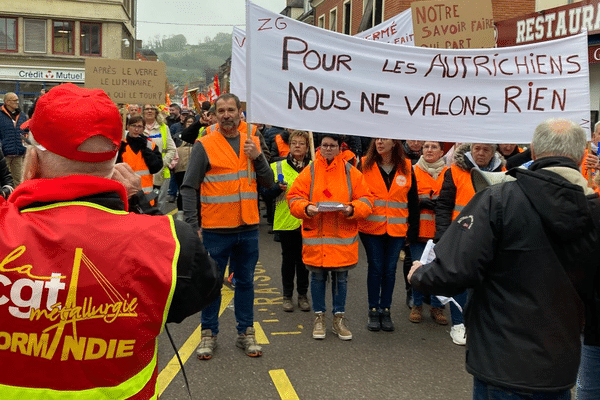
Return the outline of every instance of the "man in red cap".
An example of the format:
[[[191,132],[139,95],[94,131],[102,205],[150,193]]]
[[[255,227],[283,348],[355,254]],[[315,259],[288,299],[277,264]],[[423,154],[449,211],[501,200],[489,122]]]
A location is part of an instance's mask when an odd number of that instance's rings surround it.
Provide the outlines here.
[[[0,356],[6,365],[12,365],[0,377],[0,392],[5,398],[58,398],[69,392],[73,398],[85,392],[87,398],[146,399],[157,397],[157,337],[166,322],[178,322],[200,310],[219,295],[222,278],[218,277],[216,265],[208,255],[197,235],[188,225],[169,216],[147,216],[128,213],[127,190],[120,181],[131,179],[132,170],[114,164],[121,138],[121,118],[116,106],[102,90],[83,89],[71,84],[56,86],[40,98],[29,126],[31,135],[24,168],[24,181],[6,201],[0,200],[0,227],[3,239],[0,244],[0,282],[4,288],[0,297]]]

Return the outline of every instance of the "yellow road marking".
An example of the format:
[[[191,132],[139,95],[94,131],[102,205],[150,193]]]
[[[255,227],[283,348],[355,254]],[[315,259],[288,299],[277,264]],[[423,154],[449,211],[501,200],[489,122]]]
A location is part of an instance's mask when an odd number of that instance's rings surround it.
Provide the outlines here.
[[[269,373],[274,384],[282,400],[300,400],[287,376],[287,375],[283,369],[277,370],[270,370]]]
[[[269,320],[264,320],[261,322],[266,323],[279,322],[279,320],[277,319],[271,319]]]
[[[254,323],[255,333],[256,340],[258,344],[270,344],[270,343],[266,335],[259,322],[255,321]]]
[[[289,332],[272,332],[271,335],[295,335],[303,333],[300,331],[291,331]]]
[[[174,356],[160,373],[158,377],[158,395],[160,396],[168,386],[180,370],[180,366],[176,356]],[[184,365],[194,352],[201,339],[201,325],[199,325],[179,350],[179,354]],[[220,316],[231,301],[235,292],[225,287],[222,293],[222,298],[219,316]]]

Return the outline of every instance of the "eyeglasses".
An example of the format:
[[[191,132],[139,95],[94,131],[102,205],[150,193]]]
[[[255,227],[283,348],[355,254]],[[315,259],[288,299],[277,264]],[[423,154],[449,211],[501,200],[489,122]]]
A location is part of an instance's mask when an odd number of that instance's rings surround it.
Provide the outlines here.
[[[144,129],[144,126],[142,125],[130,125],[129,127],[130,129],[134,128],[139,129]]]
[[[336,144],[322,144],[321,147],[325,149],[334,149],[340,146]]]

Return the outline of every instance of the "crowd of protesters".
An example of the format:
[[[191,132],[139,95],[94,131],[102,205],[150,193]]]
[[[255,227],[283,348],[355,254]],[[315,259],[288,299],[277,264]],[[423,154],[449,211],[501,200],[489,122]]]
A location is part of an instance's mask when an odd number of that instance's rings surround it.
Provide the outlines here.
[[[281,273],[284,311],[314,311],[313,339],[324,339],[327,331],[326,300],[327,282],[331,282],[332,332],[342,340],[353,339],[345,314],[348,272],[357,265],[359,237],[367,256],[366,330],[393,332],[392,310],[398,263],[405,259],[402,280],[407,283],[406,302],[410,309],[409,322],[418,323],[423,319],[423,302],[431,304],[430,317],[440,325],[448,324],[445,304],[449,302],[452,342],[483,354],[482,336],[470,340],[466,332],[483,333],[473,309],[489,314],[497,311],[487,309],[485,292],[502,290],[489,282],[504,272],[492,268],[508,268],[502,261],[487,269],[468,265],[461,248],[476,254],[477,239],[485,240],[486,231],[469,241],[457,230],[470,231],[474,216],[484,208],[495,238],[486,249],[491,260],[503,251],[515,258],[523,252],[522,243],[509,244],[501,234],[502,228],[512,233],[513,226],[504,221],[502,211],[485,209],[505,206],[494,197],[476,210],[474,204],[482,204],[471,178],[472,171],[503,172],[513,168],[540,170],[547,180],[575,200],[548,217],[558,223],[570,211],[579,222],[574,224],[591,255],[600,249],[600,221],[596,221],[600,180],[598,154],[600,123],[595,126],[590,147],[584,152],[580,129],[564,120],[552,120],[536,131],[538,141],[548,137],[558,142],[568,135],[578,136],[580,142],[564,142],[576,149],[541,151],[542,145],[516,144],[454,143],[362,137],[308,132],[245,122],[240,101],[234,94],[223,94],[212,104],[204,102],[199,110],[186,109],[174,103],[162,108],[149,104],[128,106],[126,131],[116,157],[141,178],[141,188],[152,214],[164,214],[170,201],[181,211],[186,222],[200,235],[221,276],[225,274],[235,291],[236,344],[251,358],[263,355],[253,329],[254,271],[258,258],[259,198],[265,203],[267,221],[282,249]],[[577,393],[584,399],[598,398],[600,369],[599,279],[596,264],[577,269],[572,247],[554,245],[556,254],[552,260],[560,271],[546,280],[550,286],[539,290],[568,290],[574,308],[585,313],[585,333]],[[565,318],[564,342],[555,344],[570,352],[568,372],[557,371],[556,365],[565,352],[557,351],[547,357],[541,344],[535,366],[538,376],[549,370],[552,375],[539,380],[534,372],[518,383],[517,372],[486,367],[482,374],[476,357],[471,357],[471,371],[475,376],[475,389],[481,393],[495,385],[506,391],[545,392],[549,399],[562,399],[575,382],[584,318]],[[30,142],[26,117],[19,109],[17,95],[6,93],[0,114],[0,195],[7,199],[23,180],[23,157]],[[201,313],[202,339],[197,351],[198,359],[211,360],[217,346],[219,297],[214,299]],[[420,260],[428,240],[441,243],[442,259],[409,273],[410,261]],[[514,324],[521,318],[503,316],[507,331],[521,329]],[[512,331],[513,340],[545,340],[543,335],[522,336]],[[559,240],[567,229],[561,226],[549,234],[552,243]],[[509,172],[525,183],[532,175]],[[445,282],[460,278],[464,280],[448,289]],[[581,285],[568,289],[575,273]],[[445,257],[453,262],[449,271],[443,269]],[[483,255],[472,263],[486,264]],[[549,230],[545,218],[538,225]],[[461,238],[447,245],[454,236]],[[532,278],[524,272],[521,279]],[[410,275],[416,285],[410,287]]]

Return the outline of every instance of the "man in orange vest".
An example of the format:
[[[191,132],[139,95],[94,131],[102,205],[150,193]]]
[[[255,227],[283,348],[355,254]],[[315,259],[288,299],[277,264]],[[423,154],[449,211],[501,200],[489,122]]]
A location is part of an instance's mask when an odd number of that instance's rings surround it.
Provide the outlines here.
[[[147,216],[128,213],[128,189],[122,183],[136,178],[137,188],[140,181],[128,166],[114,164],[121,140],[122,122],[118,109],[103,90],[80,88],[72,84],[63,84],[52,89],[39,100],[29,126],[31,134],[24,167],[24,181],[6,201],[0,198],[0,226],[2,230],[0,280],[0,356],[7,367],[0,376],[0,391],[2,399],[78,399],[83,397],[98,399],[148,399],[157,397],[157,338],[166,322],[179,322],[198,311],[219,295],[222,280],[218,277],[216,264],[210,258],[198,237],[188,225],[169,216]]]
[[[194,145],[181,190],[185,220],[199,233],[197,191],[200,191],[202,237],[205,245],[218,265],[222,277],[229,262],[229,272],[234,273],[236,283],[234,301],[238,336],[235,344],[244,350],[248,356],[257,357],[262,355],[262,348],[256,341],[253,325],[254,273],[258,257],[258,230],[259,220],[257,184],[269,188],[274,185],[274,174],[260,148],[259,138],[255,135],[256,127],[252,125],[252,135],[247,134],[248,126],[240,118],[241,103],[236,95],[228,93],[220,96],[215,103],[217,123],[207,128],[207,134],[199,139]],[[210,360],[216,347],[219,327],[218,315],[221,302],[220,297],[202,312],[202,338],[197,350],[198,359]],[[248,159],[251,165],[249,170]]]

